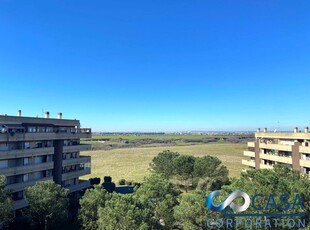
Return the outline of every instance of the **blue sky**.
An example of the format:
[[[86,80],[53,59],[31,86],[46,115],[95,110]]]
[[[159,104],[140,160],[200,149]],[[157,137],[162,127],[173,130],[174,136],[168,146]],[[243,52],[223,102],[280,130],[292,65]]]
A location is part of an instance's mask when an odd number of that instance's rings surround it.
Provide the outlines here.
[[[92,128],[96,131],[170,131],[193,130],[254,130],[258,127],[289,129],[310,125],[310,83],[310,1],[263,0],[251,1],[247,0],[207,1],[203,0],[185,1],[164,0],[150,1],[143,0],[121,1],[84,1],[48,0],[26,1],[0,0],[0,52],[1,114],[16,115],[17,110],[21,109],[24,116],[42,115],[42,110],[47,111],[54,117],[61,111],[64,118],[79,118],[83,126]]]

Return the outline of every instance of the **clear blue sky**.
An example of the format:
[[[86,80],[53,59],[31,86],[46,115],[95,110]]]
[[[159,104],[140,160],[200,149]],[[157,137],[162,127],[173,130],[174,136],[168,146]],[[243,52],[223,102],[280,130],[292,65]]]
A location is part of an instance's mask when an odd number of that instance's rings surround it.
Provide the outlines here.
[[[26,1],[0,0],[0,52],[1,114],[15,115],[18,109],[22,110],[24,116],[42,115],[42,110],[48,111],[55,117],[60,110],[65,118],[79,118],[83,127],[91,127],[96,131],[166,131],[189,130],[254,130],[258,127],[276,127],[292,129],[296,126],[302,127],[310,123],[310,1],[264,0],[215,0],[211,1],[199,0],[184,1],[168,0],[94,1],[40,0]]]

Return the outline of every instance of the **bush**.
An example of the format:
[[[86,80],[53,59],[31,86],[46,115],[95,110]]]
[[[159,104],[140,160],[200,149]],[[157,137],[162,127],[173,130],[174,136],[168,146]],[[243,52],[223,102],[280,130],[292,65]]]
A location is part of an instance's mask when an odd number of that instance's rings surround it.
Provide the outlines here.
[[[126,181],[125,184],[128,185],[132,185],[134,183],[131,181]]]
[[[120,185],[125,185],[126,184],[126,180],[124,179],[120,179],[118,183]]]
[[[94,178],[90,178],[89,180],[91,185],[99,185],[101,180],[99,179],[101,178],[96,177]]]

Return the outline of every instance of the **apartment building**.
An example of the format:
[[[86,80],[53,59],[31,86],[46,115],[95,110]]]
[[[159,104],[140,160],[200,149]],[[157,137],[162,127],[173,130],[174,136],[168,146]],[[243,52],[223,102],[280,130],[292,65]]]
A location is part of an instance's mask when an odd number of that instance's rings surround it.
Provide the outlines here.
[[[303,131],[299,131],[296,127],[293,132],[268,132],[266,127],[262,133],[259,128],[255,134],[255,142],[248,142],[248,150],[244,152],[244,156],[249,158],[246,160],[242,160],[242,164],[251,168],[256,169],[271,169],[276,164],[282,164],[287,165],[293,169],[301,172],[306,174],[310,174],[310,135],[308,126]]]
[[[70,193],[79,191],[86,188],[90,186],[89,180],[80,180],[79,177],[85,175],[90,174],[90,156],[80,156],[80,151],[90,150],[92,145],[84,145],[80,144],[80,138],[87,138],[91,137],[91,129],[81,129],[79,120],[75,120],[62,119],[62,115],[60,112],[57,119],[50,118],[49,112],[45,112],[45,118],[29,117],[21,117],[21,111],[18,111],[18,115],[14,116],[0,115],[0,175],[6,175],[6,188],[11,191],[14,202],[13,208],[16,210],[27,206],[24,191],[26,187],[32,186],[38,181],[48,180],[52,179],[63,187],[68,189]]]

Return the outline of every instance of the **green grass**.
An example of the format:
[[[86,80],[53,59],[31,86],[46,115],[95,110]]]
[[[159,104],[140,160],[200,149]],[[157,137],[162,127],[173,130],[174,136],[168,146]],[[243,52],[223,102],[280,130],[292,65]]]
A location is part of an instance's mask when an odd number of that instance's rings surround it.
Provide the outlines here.
[[[98,177],[102,178],[105,176],[112,176],[114,182],[117,182],[123,178],[127,180],[142,181],[144,177],[150,174],[149,168],[149,164],[156,155],[160,152],[168,149],[172,151],[176,151],[181,154],[185,154],[197,156],[204,156],[209,155],[216,156],[221,160],[224,165],[226,165],[230,172],[230,177],[239,177],[241,171],[243,167],[241,163],[243,152],[246,148],[246,144],[213,143],[208,144],[183,146],[156,147],[128,148],[106,150],[101,150],[82,152],[82,155],[90,155],[92,158],[92,171],[91,175],[85,176],[84,179],[92,177]]]

